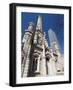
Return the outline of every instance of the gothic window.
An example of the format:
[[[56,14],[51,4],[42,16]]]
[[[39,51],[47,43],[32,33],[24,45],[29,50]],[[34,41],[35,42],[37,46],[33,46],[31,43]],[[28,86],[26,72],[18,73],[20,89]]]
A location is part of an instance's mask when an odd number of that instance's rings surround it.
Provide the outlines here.
[[[37,58],[33,59],[33,69],[31,69],[35,72],[37,69],[37,59],[35,59]]]
[[[35,72],[37,69],[37,65],[38,59],[35,59]]]
[[[49,57],[46,57],[46,61],[50,62],[49,61]]]
[[[46,57],[46,70],[47,76],[49,72],[48,71],[48,65],[49,59],[50,58]]]
[[[37,60],[39,60],[35,58],[33,61],[33,66],[35,72],[37,69]]]
[[[46,63],[46,72],[48,75],[48,69],[47,60]]]
[[[39,63],[40,63],[38,58],[35,58],[33,62],[34,66],[33,64],[34,72],[39,72]]]

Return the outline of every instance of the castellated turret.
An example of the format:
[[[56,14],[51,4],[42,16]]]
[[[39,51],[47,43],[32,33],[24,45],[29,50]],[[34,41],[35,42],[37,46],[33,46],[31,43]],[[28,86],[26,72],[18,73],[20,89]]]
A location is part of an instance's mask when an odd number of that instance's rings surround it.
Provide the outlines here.
[[[33,32],[34,27],[32,22],[30,22],[28,27],[26,31],[25,29],[25,31],[22,42],[22,60],[21,64],[22,62],[21,67],[21,72],[22,70],[21,76],[24,77],[28,76],[29,63],[30,57],[30,53],[32,41],[31,43],[32,40],[34,31]]]

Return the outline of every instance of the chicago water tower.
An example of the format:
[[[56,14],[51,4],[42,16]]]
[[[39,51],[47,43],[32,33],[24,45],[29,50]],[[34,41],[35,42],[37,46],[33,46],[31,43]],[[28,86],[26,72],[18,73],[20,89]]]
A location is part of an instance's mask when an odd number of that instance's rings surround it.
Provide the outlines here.
[[[22,41],[21,52],[22,57],[21,62],[21,77],[42,77],[40,76],[44,77],[43,76],[63,75],[64,73],[64,59],[60,51],[60,50],[57,38],[56,37],[55,32],[51,29],[48,30],[48,35],[50,43],[50,47],[48,44],[48,41],[47,41],[45,32],[43,32],[42,27],[42,17],[39,15],[37,19],[37,23],[35,28],[34,25],[34,23],[33,22],[29,22],[29,25],[25,31]],[[36,31],[35,29],[36,27]]]

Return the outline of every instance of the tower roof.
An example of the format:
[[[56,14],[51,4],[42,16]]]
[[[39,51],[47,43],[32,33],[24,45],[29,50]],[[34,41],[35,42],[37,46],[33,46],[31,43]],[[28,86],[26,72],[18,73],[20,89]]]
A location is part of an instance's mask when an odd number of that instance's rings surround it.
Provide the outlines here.
[[[42,30],[42,18],[39,14],[37,21],[36,31],[37,30],[43,31]]]
[[[34,32],[33,31],[34,26],[33,22],[29,22],[28,31]]]

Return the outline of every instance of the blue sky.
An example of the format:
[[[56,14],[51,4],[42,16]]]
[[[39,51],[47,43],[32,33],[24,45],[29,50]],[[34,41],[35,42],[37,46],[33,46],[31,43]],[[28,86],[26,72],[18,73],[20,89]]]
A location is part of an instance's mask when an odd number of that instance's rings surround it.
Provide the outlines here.
[[[48,14],[42,13],[30,13],[22,12],[21,17],[21,23],[22,37],[23,37],[25,29],[29,28],[28,27],[29,22],[33,22],[34,23],[34,27],[36,27],[37,19],[38,15],[41,15],[42,17],[42,31],[46,33],[46,38],[48,42],[49,46],[50,44],[49,45],[50,42],[49,41],[48,30],[51,28],[55,33],[58,40],[58,41],[62,55],[64,52],[64,15],[62,14],[50,14],[46,13]]]

